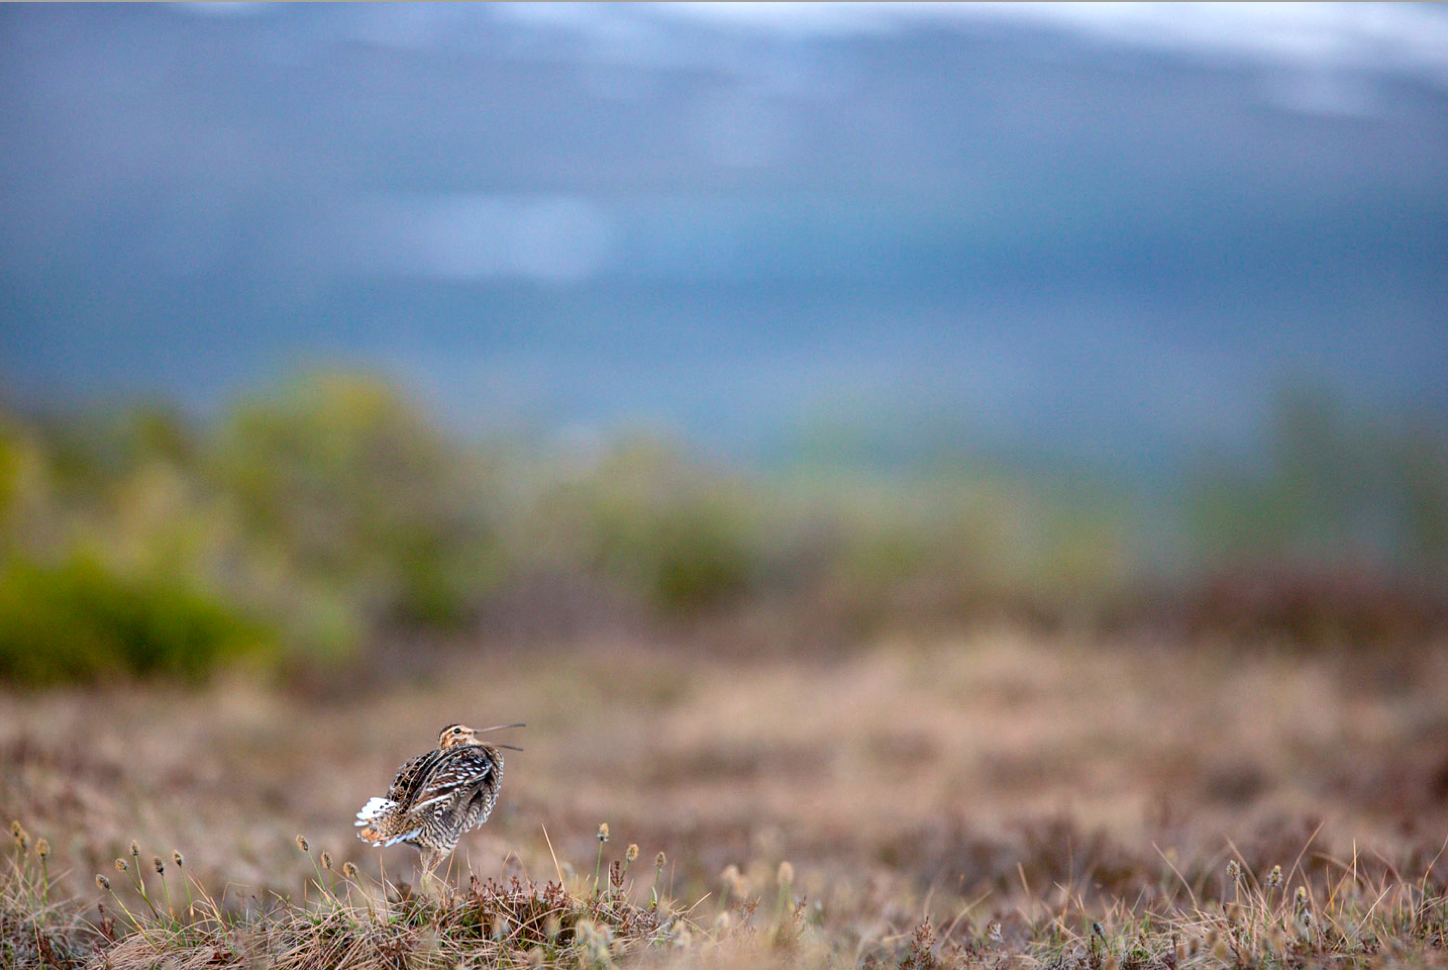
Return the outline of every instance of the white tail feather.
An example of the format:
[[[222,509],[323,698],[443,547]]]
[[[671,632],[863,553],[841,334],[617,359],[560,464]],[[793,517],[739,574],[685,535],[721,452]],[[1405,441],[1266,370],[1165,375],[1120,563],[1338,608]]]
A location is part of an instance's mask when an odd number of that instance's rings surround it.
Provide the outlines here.
[[[387,840],[376,844],[383,847],[392,845],[417,837],[421,832],[423,828],[419,827],[407,832],[393,837]]]
[[[359,820],[356,824],[360,826],[385,814],[395,807],[395,803],[387,799],[379,797],[372,797],[355,816]]]

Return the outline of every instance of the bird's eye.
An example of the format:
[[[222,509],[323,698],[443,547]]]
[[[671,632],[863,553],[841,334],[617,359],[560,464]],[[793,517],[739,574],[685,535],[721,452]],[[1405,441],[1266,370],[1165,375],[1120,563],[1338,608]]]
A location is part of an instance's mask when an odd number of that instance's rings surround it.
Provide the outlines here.
[[[455,727],[453,731],[454,734],[458,734],[462,733],[462,729],[459,727]]]

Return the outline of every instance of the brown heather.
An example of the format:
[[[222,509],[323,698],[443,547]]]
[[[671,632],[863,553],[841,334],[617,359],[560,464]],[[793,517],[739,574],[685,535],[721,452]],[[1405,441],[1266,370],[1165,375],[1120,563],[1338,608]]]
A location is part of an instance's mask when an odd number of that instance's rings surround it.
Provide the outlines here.
[[[1440,966],[1448,934],[1447,773],[1441,743],[1448,650],[1387,658],[1185,648],[1171,641],[1109,641],[994,628],[974,636],[885,639],[824,662],[609,643],[598,648],[460,658],[439,677],[343,696],[280,693],[239,681],[166,697],[140,685],[103,693],[109,742],[78,753],[68,739],[98,702],[94,694],[0,694],[0,803],[50,843],[45,865],[17,842],[0,855],[0,966],[7,970],[376,970],[503,967],[902,970],[1310,970]],[[440,711],[525,710],[543,737],[514,762],[494,819],[464,842],[434,886],[421,885],[410,853],[339,847],[359,798],[432,731]],[[141,845],[185,846],[163,878],[126,851],[133,834]],[[306,857],[285,832],[310,831],[339,851]],[[87,880],[121,845],[125,878]],[[630,850],[603,862],[602,817]],[[632,845],[661,847],[652,871],[639,871]]]

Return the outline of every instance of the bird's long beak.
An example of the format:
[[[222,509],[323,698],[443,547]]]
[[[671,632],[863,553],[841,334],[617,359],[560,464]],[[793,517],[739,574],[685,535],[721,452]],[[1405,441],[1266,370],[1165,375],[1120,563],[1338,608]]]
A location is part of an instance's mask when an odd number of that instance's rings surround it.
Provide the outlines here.
[[[493,747],[521,752],[525,750],[520,747],[507,744],[498,743],[490,745]]]
[[[526,727],[525,722],[517,722],[513,723],[498,725],[480,729],[476,729],[474,733],[480,734],[503,729],[518,728]]]

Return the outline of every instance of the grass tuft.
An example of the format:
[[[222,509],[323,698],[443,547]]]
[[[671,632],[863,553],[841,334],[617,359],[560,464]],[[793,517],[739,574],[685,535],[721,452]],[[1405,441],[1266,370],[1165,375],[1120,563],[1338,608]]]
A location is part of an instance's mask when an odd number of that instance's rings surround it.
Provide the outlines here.
[[[94,884],[106,896],[94,909],[97,921],[85,919],[89,904],[78,897],[47,903],[51,882],[31,866],[18,842],[0,878],[0,965],[9,970],[69,970],[84,967],[136,970],[158,966],[197,967],[269,967],[286,970],[340,967],[361,970],[421,966],[519,967],[612,966],[618,960],[650,950],[669,952],[693,940],[704,940],[683,910],[653,893],[647,907],[630,901],[631,886],[620,878],[606,894],[590,886],[575,892],[560,881],[539,882],[520,876],[498,879],[470,877],[465,888],[445,884],[437,894],[416,892],[407,884],[366,877],[350,861],[342,866],[343,884],[318,878],[300,903],[277,895],[254,907],[214,894],[192,876],[186,883],[198,900],[183,911],[166,907],[153,906],[139,867],[117,858],[116,869],[127,874],[145,908],[129,906],[108,877],[98,873]],[[165,866],[157,856],[152,865],[164,885]]]

